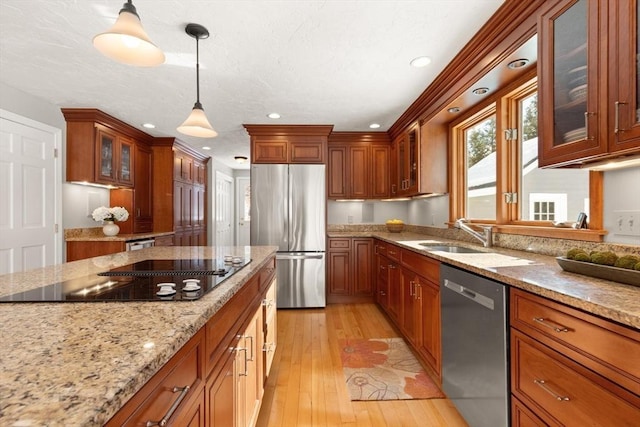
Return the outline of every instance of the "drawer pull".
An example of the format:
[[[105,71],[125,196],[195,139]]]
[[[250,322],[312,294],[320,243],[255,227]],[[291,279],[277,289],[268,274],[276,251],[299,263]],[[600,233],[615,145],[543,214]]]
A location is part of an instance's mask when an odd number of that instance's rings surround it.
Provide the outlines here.
[[[255,360],[254,359],[254,343],[253,336],[245,336],[245,344],[247,338],[251,340],[251,347],[250,345],[251,351],[251,355],[248,360],[251,361]]]
[[[189,385],[182,387],[174,387],[172,390],[173,393],[180,392],[180,394],[169,409],[163,418],[159,421],[147,421],[146,427],[153,427],[157,426],[164,427],[167,425],[168,421],[171,417],[177,408],[185,398],[190,389]]]
[[[534,379],[534,383],[536,384],[548,393],[553,396],[556,400],[561,401],[568,401],[571,399],[568,397],[559,395],[546,385],[546,382],[543,380]]]
[[[244,373],[239,373],[239,376],[248,376],[248,365],[247,348],[236,348],[237,353],[238,352],[241,351],[244,351],[244,360],[245,364],[244,369]]]
[[[558,333],[565,332],[569,332],[568,328],[562,325],[555,323],[552,322],[547,319],[539,317],[534,317],[533,320],[538,323],[544,326],[553,330]]]
[[[397,267],[395,265],[391,264],[387,266],[389,267],[387,268],[392,269],[396,269]]]

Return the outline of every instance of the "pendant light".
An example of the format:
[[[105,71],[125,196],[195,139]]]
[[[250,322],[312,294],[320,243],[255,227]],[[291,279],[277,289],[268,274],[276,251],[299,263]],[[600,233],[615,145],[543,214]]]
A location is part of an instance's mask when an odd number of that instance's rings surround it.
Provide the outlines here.
[[[138,15],[136,9],[131,0],[128,0],[123,6],[115,23],[109,30],[94,37],[93,42],[94,46],[104,55],[119,62],[130,65],[147,67],[161,65],[165,60],[165,55],[151,40],[143,28]]]
[[[197,98],[190,115],[176,130],[186,135],[204,138],[212,138],[218,135],[209,122],[205,114],[199,98],[199,39],[209,38],[209,33],[207,29],[201,25],[190,23],[185,27],[185,32],[196,39],[196,80]]]

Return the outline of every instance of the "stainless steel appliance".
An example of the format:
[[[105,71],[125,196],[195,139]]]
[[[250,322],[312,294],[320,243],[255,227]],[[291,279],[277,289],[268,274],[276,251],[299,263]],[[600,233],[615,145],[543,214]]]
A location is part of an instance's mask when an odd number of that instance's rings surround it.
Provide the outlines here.
[[[155,239],[151,238],[147,238],[149,239],[144,239],[127,241],[126,244],[126,251],[130,251],[143,249],[155,246]]]
[[[504,285],[442,263],[440,272],[441,276],[442,366],[443,390],[452,401],[471,427],[505,427],[509,425],[508,360],[508,331],[507,300]]]
[[[236,273],[252,260],[246,259],[236,263],[228,263],[220,259],[179,259],[175,260],[147,260],[115,268],[106,272],[68,280],[19,293],[0,297],[0,302],[116,302],[139,301],[192,301],[198,299]]]
[[[277,266],[277,308],[322,307],[326,306],[325,285],[325,226],[326,220],[325,165],[314,165],[261,164],[251,166],[251,245],[274,245],[279,247],[276,257]]]

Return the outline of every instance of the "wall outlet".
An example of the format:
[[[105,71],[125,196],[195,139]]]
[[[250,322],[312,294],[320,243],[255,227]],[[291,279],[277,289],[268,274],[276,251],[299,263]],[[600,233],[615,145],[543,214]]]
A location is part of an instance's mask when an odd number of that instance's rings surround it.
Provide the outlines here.
[[[640,211],[614,211],[614,226],[613,233],[618,235],[633,236],[640,236]]]

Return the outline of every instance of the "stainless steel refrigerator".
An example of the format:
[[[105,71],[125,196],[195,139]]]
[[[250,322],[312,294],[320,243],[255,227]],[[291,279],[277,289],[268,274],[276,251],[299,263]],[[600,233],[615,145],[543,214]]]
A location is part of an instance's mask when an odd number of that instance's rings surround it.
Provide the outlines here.
[[[326,214],[325,165],[277,164],[260,164],[251,166],[251,245],[274,245],[280,247],[276,256],[277,268],[277,308],[326,307],[325,287],[325,232]]]

